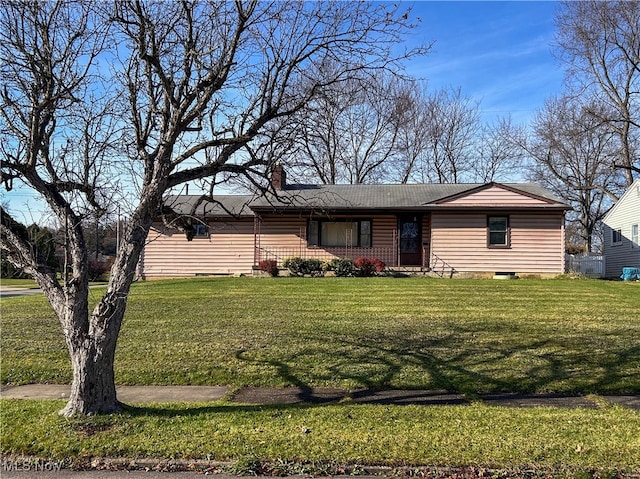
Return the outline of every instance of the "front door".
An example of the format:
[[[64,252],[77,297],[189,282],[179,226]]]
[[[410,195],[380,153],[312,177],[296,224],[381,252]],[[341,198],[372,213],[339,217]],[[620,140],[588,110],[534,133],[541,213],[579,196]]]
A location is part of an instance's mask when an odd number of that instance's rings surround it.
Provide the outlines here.
[[[401,266],[422,266],[422,250],[421,245],[422,233],[421,229],[422,219],[419,215],[412,215],[410,216],[402,216],[398,218],[400,261]]]

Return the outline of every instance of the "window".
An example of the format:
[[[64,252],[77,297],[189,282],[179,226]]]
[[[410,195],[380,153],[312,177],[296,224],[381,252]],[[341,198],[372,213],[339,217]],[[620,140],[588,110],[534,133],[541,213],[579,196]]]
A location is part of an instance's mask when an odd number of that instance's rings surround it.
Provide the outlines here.
[[[310,220],[308,224],[307,235],[308,246],[344,247],[348,246],[367,247],[371,247],[372,235],[371,220],[352,220],[336,221]]]
[[[631,248],[634,249],[638,249],[640,248],[639,235],[639,226],[638,224],[634,224],[632,225],[631,226]]]
[[[622,233],[621,228],[617,228],[619,229],[612,229],[612,244],[616,245],[617,244],[621,244],[622,242]]]
[[[509,247],[509,218],[506,216],[490,216],[488,219],[488,247]]]
[[[206,224],[195,224],[197,225],[193,225],[193,231],[194,237],[199,237],[208,236],[208,228]]]
[[[359,247],[371,247],[372,240],[371,221],[369,220],[363,220],[359,222],[360,231],[359,232]]]

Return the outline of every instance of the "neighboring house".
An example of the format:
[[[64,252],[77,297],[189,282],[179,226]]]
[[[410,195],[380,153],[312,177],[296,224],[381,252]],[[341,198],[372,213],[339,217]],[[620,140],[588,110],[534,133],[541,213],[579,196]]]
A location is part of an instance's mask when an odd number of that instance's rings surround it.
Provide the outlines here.
[[[618,201],[605,216],[603,220],[604,226],[604,247],[606,270],[605,277],[620,277],[623,268],[628,267],[640,268],[640,178],[632,184]]]
[[[565,255],[564,214],[569,207],[540,186],[532,184],[417,184],[395,185],[286,185],[284,171],[278,169],[271,180],[277,194],[263,197],[224,195],[214,197],[215,201],[201,204],[191,213],[198,196],[174,196],[166,199],[164,220],[154,223],[140,266],[143,277],[155,277],[250,273],[263,259],[276,259],[280,265],[288,257],[296,256],[326,260],[337,257],[358,257],[379,258],[392,268],[425,271],[434,270],[442,274],[461,273],[508,273],[550,276],[563,273]]]

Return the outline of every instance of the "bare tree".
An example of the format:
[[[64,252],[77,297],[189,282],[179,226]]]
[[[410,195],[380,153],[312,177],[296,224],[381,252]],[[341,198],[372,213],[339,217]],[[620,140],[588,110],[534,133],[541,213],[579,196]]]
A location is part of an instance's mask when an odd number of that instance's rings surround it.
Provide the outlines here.
[[[297,147],[291,150],[286,161],[299,178],[306,180],[318,180],[326,184],[346,183],[355,184],[386,181],[393,172],[391,164],[397,151],[398,136],[402,122],[406,117],[401,93],[405,80],[394,75],[380,71],[370,75],[355,77],[349,81],[327,88],[289,123]],[[333,66],[326,66],[330,71]]]
[[[479,105],[463,95],[461,88],[448,90],[443,88],[428,97],[425,109],[424,135],[426,144],[422,162],[417,166],[416,173],[420,182],[447,183],[455,183],[463,180],[471,172],[474,155],[474,146],[478,135],[479,125]]]
[[[417,173],[426,161],[426,153],[429,142],[428,138],[425,134],[430,116],[428,108],[428,97],[426,93],[427,85],[416,81],[405,83],[404,87],[398,93],[397,105],[399,116],[399,130],[396,145],[396,152],[394,164],[395,176],[400,183],[405,184],[411,181],[418,181],[421,179]]]
[[[557,41],[560,57],[567,65],[567,75],[569,86],[577,90],[577,96],[583,96],[586,92],[597,95],[599,102],[610,106],[603,111],[596,110],[589,112],[606,125],[619,136],[621,144],[620,154],[613,164],[624,171],[627,185],[632,183],[635,175],[640,174],[640,160],[636,143],[640,120],[640,3],[635,1],[607,1],[589,0],[576,2],[564,1],[556,19],[558,28]]]
[[[532,180],[540,183],[573,206],[575,215],[567,217],[578,225],[576,229],[581,234],[585,252],[591,252],[594,244],[594,231],[613,201],[617,199],[623,180],[620,174],[610,167],[611,159],[619,155],[620,147],[619,138],[591,114],[592,111],[601,111],[601,106],[593,102],[583,105],[570,98],[563,97],[548,100],[536,116],[533,127],[533,137],[528,140],[522,139],[518,142],[533,162],[529,175]]]
[[[69,271],[61,283],[30,242],[24,227],[2,208],[1,239],[2,253],[15,264],[26,267],[43,289],[60,322],[71,359],[73,374],[71,394],[63,415],[111,412],[118,409],[113,365],[117,340],[136,268],[152,222],[161,211],[164,193],[187,182],[210,179],[222,174],[244,175],[264,190],[262,179],[271,166],[261,154],[271,136],[279,134],[278,120],[303,108],[321,89],[345,80],[358,71],[399,67],[388,54],[408,26],[405,15],[383,4],[303,2],[160,2],[135,0],[112,3],[60,1],[42,2],[6,1],[0,14],[0,52],[4,87],[1,93],[2,181],[8,190],[16,180],[25,183],[42,197],[65,230]],[[81,226],[86,209],[106,209],[117,192],[113,185],[133,190],[127,224],[123,230],[106,292],[90,313],[88,299],[88,250]],[[329,60],[337,66],[333,74],[320,80],[309,78],[308,71]],[[89,120],[90,127],[82,127],[81,117]],[[103,146],[107,144],[116,146],[115,153]]]
[[[522,136],[522,128],[513,124],[510,117],[498,119],[495,123],[482,125],[477,142],[477,156],[473,164],[473,181],[478,182],[504,181],[510,179],[521,171],[523,154],[515,139]]]

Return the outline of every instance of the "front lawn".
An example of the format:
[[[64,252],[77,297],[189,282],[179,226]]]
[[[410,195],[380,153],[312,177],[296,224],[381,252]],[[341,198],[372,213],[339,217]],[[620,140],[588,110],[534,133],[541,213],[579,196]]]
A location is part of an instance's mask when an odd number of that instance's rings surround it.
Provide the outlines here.
[[[339,387],[344,389],[367,388],[403,388],[438,389],[472,394],[486,392],[541,392],[610,394],[640,392],[640,283],[555,280],[544,281],[436,280],[421,278],[222,278],[139,283],[133,287],[117,351],[116,379],[119,384],[171,384]],[[67,353],[57,322],[43,296],[2,299],[2,382],[17,384],[36,382],[70,383],[71,375]]]
[[[139,407],[116,415],[69,419],[56,415],[64,403],[60,401],[3,400],[2,448],[5,455],[27,455],[55,460],[70,460],[82,464],[96,457],[143,459],[147,458],[188,460],[231,461],[236,469],[242,464],[261,462],[289,467],[288,473],[306,465],[312,473],[329,473],[322,468],[343,465],[436,466],[490,468],[537,471],[540,479],[547,472],[569,478],[586,471],[598,471],[601,478],[611,471],[640,473],[640,414],[612,406],[601,410],[541,408],[527,409],[498,408],[476,404],[469,406],[392,406],[345,404],[317,406],[302,405],[264,406],[244,406],[225,403],[185,404]],[[521,477],[513,472],[493,477]]]
[[[640,412],[606,404],[598,395],[640,393],[640,283],[556,280],[548,281],[436,280],[424,278],[222,278],[138,283],[133,287],[117,353],[116,374],[118,384],[190,384],[364,388],[410,388],[439,389],[466,394],[471,401],[482,392],[552,392],[564,394],[593,394],[601,409],[513,408],[489,406],[475,402],[467,406],[398,406],[345,403],[325,405],[242,406],[224,401],[202,404],[140,405],[115,415],[70,420],[57,415],[61,401],[2,400],[1,454],[10,457],[24,455],[83,463],[99,457],[232,461],[232,472],[270,471],[336,473],[345,465],[424,466],[416,475],[428,474],[434,466],[469,466],[479,475],[486,468],[501,469],[487,474],[499,477],[636,477],[640,470]],[[67,354],[56,322],[42,295],[2,299],[2,382],[15,384],[39,382],[68,383],[71,379]]]

